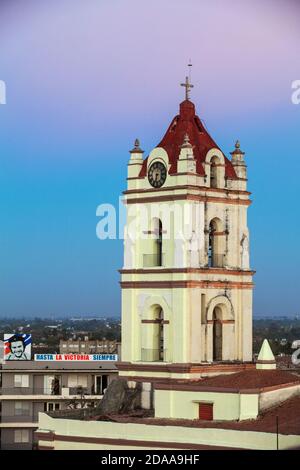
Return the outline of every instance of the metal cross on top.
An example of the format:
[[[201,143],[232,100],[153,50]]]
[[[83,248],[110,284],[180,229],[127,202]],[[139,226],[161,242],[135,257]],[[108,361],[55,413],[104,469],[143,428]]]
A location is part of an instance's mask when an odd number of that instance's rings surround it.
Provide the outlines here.
[[[189,100],[189,95],[191,88],[195,87],[189,82],[189,78],[187,75],[186,78],[185,83],[181,83],[181,86],[185,87],[185,99],[188,100]]]

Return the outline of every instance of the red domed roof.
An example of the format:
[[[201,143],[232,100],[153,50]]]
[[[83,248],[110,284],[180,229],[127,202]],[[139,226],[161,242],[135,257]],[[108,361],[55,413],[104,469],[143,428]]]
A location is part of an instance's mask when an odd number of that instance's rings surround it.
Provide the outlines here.
[[[193,147],[193,151],[196,162],[197,174],[204,176],[205,172],[203,164],[208,151],[213,148],[219,148],[212,138],[206,130],[198,116],[195,113],[195,106],[190,100],[185,100],[180,105],[180,111],[179,115],[175,116],[162,140],[157,146],[165,149],[169,157],[169,163],[171,164],[169,174],[175,174],[177,171],[177,162],[180,151],[180,147],[183,142],[185,134],[188,134],[189,140]],[[237,179],[235,171],[230,161],[224,154],[225,162],[225,175],[232,179]],[[147,158],[142,167],[140,174],[141,178],[146,175],[147,165]]]

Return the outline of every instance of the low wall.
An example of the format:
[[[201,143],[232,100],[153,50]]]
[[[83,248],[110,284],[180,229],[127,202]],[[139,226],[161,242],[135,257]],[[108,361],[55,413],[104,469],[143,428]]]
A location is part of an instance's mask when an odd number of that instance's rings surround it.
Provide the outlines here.
[[[218,446],[225,447],[264,450],[276,450],[276,434],[272,433],[230,430],[224,429],[187,427],[179,426],[165,426],[129,423],[98,422],[92,421],[77,421],[65,419],[54,419],[43,413],[39,413],[39,428],[36,435],[38,439],[40,449],[64,450],[69,449],[111,450],[116,449],[187,449],[191,450],[207,446]],[[279,449],[284,449],[300,447],[300,435],[279,435]]]
[[[295,385],[297,386],[293,386],[286,388],[282,388],[270,391],[264,392],[259,395],[259,410],[260,412],[279,404],[279,403],[284,401],[292,397],[300,394],[300,385]]]
[[[244,393],[246,394],[239,394],[240,404],[239,420],[241,420],[256,419],[259,413],[259,395],[257,394],[248,394]]]

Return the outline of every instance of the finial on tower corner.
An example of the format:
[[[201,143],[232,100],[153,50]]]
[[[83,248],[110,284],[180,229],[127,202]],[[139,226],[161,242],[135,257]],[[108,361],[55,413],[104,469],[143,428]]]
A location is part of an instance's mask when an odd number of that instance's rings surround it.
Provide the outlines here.
[[[240,141],[238,140],[236,140],[235,146],[235,150],[229,153],[232,155],[238,154],[243,155],[246,153],[242,151],[241,152],[240,145]]]
[[[144,153],[144,152],[140,147],[140,142],[138,138],[136,138],[134,142],[134,147],[131,151],[130,149],[130,153]]]

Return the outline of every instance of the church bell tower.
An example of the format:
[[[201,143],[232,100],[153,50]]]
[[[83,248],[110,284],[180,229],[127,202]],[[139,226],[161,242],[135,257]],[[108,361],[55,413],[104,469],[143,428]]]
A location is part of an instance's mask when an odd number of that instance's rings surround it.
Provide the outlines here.
[[[133,381],[189,379],[226,371],[244,370],[252,361],[252,271],[249,264],[249,233],[247,223],[247,209],[251,203],[247,189],[247,171],[244,152],[237,141],[229,159],[214,141],[195,112],[195,105],[190,101],[189,93],[192,86],[186,77],[185,88],[185,98],[161,141],[146,158],[137,139],[131,152],[128,166],[127,189],[124,193],[127,215],[124,239],[124,263],[121,273],[122,303],[122,361],[119,365],[119,374]]]

